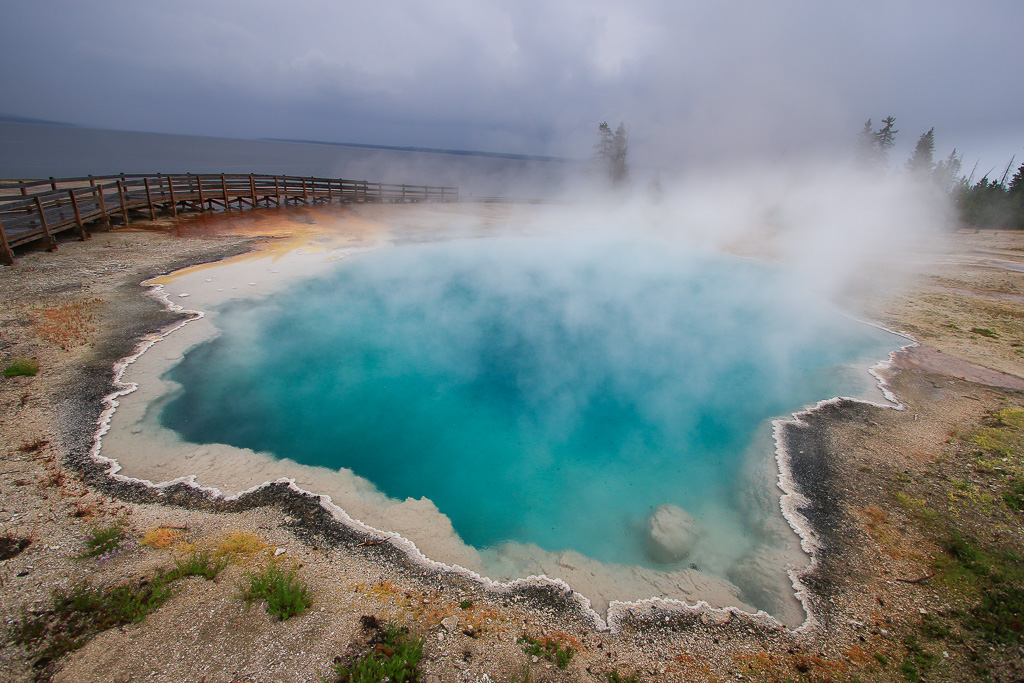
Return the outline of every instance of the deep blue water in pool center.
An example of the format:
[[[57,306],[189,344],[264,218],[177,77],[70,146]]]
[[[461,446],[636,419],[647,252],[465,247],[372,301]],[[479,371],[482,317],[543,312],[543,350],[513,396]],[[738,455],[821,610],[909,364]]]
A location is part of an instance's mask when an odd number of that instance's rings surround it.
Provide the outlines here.
[[[665,503],[684,508],[722,547],[744,543],[748,532],[738,508],[744,462],[766,421],[827,397],[860,394],[872,380],[864,368],[905,343],[904,339],[848,318],[813,300],[813,283],[799,282],[779,266],[717,255],[688,253],[653,243],[544,237],[508,237],[409,245],[371,251],[342,260],[328,276],[298,281],[291,289],[262,300],[225,304],[216,319],[221,335],[190,350],[168,375],[182,387],[164,407],[161,420],[191,442],[229,444],[332,469],[349,468],[395,499],[428,497],[467,543],[481,549],[516,540],[554,551],[572,549],[601,561],[672,569],[649,555],[643,532],[652,510]],[[771,458],[771,449],[760,449],[755,457]]]

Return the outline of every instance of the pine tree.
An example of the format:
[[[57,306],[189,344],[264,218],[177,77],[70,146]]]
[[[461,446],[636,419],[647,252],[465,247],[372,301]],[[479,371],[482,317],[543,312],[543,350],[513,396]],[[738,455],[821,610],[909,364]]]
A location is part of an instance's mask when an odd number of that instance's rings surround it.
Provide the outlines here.
[[[607,122],[601,122],[598,128],[598,142],[594,145],[594,149],[592,157],[592,163],[596,171],[606,175],[612,156],[612,151],[614,135],[610,127]]]
[[[895,117],[890,115],[882,121],[884,126],[875,133],[875,140],[878,157],[883,164],[887,164],[889,152],[895,143],[895,134],[900,132],[893,127],[895,122]]]
[[[594,146],[592,161],[594,172],[606,178],[612,186],[621,186],[627,182],[629,175],[626,161],[628,154],[628,133],[622,122],[613,133],[607,122],[602,122],[598,128],[598,141]]]
[[[921,135],[911,156],[906,163],[906,170],[912,173],[924,175],[932,172],[934,167],[933,159],[934,149],[934,127],[927,132]]]
[[[962,189],[962,185],[967,181],[961,182],[960,175],[962,160],[955,149],[948,155],[946,159],[937,163],[932,172],[932,177],[934,182],[937,187],[951,195],[956,194],[958,190]]]

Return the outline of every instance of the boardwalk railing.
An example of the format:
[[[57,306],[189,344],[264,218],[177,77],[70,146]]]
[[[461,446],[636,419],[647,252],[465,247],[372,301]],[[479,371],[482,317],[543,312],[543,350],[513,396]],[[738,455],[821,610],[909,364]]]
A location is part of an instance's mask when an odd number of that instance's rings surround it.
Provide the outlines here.
[[[133,215],[155,219],[157,212],[174,215],[189,211],[234,211],[266,206],[285,206],[290,204],[357,203],[457,202],[459,189],[451,187],[401,185],[339,179],[251,174],[144,174],[96,176],[0,183],[0,263],[13,264],[15,246],[41,240],[49,250],[56,249],[55,234],[75,229],[83,240],[89,237],[85,224],[98,221],[109,227],[115,222],[130,224]]]

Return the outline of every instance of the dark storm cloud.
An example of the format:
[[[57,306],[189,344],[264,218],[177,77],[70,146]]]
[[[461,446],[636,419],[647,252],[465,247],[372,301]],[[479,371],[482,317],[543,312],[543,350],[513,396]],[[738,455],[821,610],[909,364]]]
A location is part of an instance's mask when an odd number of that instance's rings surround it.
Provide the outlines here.
[[[1024,145],[1024,103],[1015,56],[1024,9],[1020,2],[721,2],[570,2],[566,0],[507,2],[311,2],[56,2],[37,0],[31,3],[4,2],[0,36],[2,113],[116,128],[246,137],[285,137],[587,156],[597,121],[627,121],[632,129],[634,156],[655,165],[675,165],[680,160],[799,153],[810,147],[837,148],[848,144],[865,118],[897,115],[903,145],[909,148],[918,135],[935,125],[939,155],[958,145],[968,165],[977,157],[1005,162]]]

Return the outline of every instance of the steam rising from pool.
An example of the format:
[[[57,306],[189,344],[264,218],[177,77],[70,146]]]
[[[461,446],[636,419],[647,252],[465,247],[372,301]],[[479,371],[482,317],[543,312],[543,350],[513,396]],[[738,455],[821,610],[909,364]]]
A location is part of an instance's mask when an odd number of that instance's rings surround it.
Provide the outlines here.
[[[770,459],[772,450],[753,448],[767,421],[834,395],[864,395],[872,383],[863,367],[883,358],[906,340],[840,315],[808,294],[808,286],[775,265],[683,250],[655,242],[604,238],[584,241],[546,236],[469,239],[377,250],[346,259],[326,277],[304,281],[264,300],[225,304],[217,319],[222,335],[191,350],[169,375],[181,388],[163,410],[162,421],[190,442],[228,444],[332,469],[349,468],[395,499],[426,497],[433,501],[467,543],[494,554],[508,542],[535,544],[548,551],[573,550],[598,561],[670,571],[693,566],[727,577],[734,561],[763,540],[737,500],[747,492],[741,475],[751,456]],[[652,540],[652,514],[665,504],[686,511],[691,543],[668,554]]]

